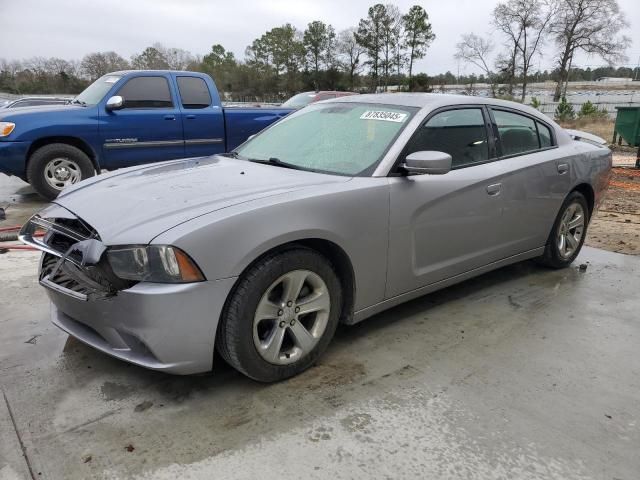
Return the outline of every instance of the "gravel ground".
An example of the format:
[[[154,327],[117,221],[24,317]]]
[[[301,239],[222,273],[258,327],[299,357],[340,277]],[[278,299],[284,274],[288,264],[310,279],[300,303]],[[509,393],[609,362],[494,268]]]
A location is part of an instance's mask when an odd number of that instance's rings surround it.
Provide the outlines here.
[[[586,240],[586,245],[621,253],[639,255],[640,251],[640,170],[627,167],[635,163],[635,155],[614,154],[614,165],[623,165],[614,168],[608,192],[603,203],[591,222]]]

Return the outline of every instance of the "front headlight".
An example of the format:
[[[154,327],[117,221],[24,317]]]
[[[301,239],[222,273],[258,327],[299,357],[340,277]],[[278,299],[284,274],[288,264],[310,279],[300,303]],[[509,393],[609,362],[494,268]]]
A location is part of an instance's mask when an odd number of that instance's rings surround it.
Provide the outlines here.
[[[0,137],[4,137],[9,135],[15,128],[15,123],[9,122],[0,122]]]
[[[166,246],[148,245],[150,246],[141,246],[111,247],[107,252],[108,259],[114,274],[122,279],[160,283],[187,283],[205,281],[204,276],[198,267],[188,255],[176,247]]]

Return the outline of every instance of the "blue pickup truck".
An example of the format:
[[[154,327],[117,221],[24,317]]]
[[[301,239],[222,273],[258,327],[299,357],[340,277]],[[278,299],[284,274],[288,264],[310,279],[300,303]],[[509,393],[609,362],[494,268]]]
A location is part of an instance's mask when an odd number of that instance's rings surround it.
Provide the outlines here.
[[[93,83],[67,105],[31,107],[21,108],[0,113],[0,173],[17,176],[30,183],[39,194],[51,201],[64,187],[106,170],[178,158],[203,156],[230,151],[254,134],[293,111],[285,108],[223,108],[217,89],[211,77],[201,73],[178,71],[124,71],[107,74]]]

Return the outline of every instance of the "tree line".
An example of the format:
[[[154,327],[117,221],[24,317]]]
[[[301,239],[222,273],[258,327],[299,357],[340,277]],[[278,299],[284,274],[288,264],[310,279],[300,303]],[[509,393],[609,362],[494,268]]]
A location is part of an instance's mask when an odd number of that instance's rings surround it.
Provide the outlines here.
[[[475,66],[481,73],[460,76],[449,72],[433,76],[415,72],[415,61],[424,58],[435,37],[427,12],[420,5],[414,5],[405,14],[392,4],[374,4],[356,26],[337,32],[333,26],[318,20],[309,23],[303,31],[288,23],[268,30],[248,45],[243,59],[239,59],[221,44],[215,44],[203,56],[157,43],[126,59],[114,51],[88,53],[80,61],[38,57],[21,61],[0,60],[0,91],[16,93],[77,93],[90,82],[109,72],[128,69],[163,69],[200,71],[210,74],[227,99],[282,99],[300,91],[325,89],[330,90],[385,91],[391,84],[410,91],[429,91],[442,85],[488,83],[494,96],[519,97],[524,100],[530,81],[558,81],[557,97],[568,80],[593,80],[601,76],[631,76],[638,74],[630,69],[607,67],[592,70],[573,65],[574,55],[580,51],[598,56],[611,64],[622,61],[630,40],[619,33],[629,25],[615,0],[505,0],[497,4],[492,14],[492,31],[485,34],[469,33],[462,35],[454,56],[461,62]],[[536,68],[545,49],[553,51],[557,66],[550,71],[539,72]]]
[[[471,33],[463,34],[456,48],[455,58],[479,68],[492,86],[492,94],[501,93],[512,97],[517,84],[521,85],[520,98],[524,102],[533,67],[545,48],[552,48],[556,66],[555,73],[557,84],[554,94],[554,101],[558,101],[566,91],[575,55],[581,52],[601,58],[610,65],[626,61],[625,51],[631,42],[630,38],[620,33],[629,25],[616,0],[508,0],[497,4],[493,11],[492,20],[493,31],[482,34]],[[497,84],[506,84],[507,88],[502,92],[496,92]],[[495,54],[496,46],[500,50]]]

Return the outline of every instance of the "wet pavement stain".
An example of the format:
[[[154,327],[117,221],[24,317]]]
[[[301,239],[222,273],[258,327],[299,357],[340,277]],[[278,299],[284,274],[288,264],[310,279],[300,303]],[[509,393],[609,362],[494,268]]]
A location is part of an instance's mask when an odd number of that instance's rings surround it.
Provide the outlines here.
[[[147,400],[135,406],[134,411],[135,412],[142,412],[147,410],[153,406],[153,402]]]
[[[121,384],[115,382],[107,381],[101,386],[100,390],[105,400],[110,401],[116,401],[125,399],[132,395],[136,390],[133,386]]]
[[[356,432],[358,431],[363,432],[368,431],[373,419],[371,415],[366,413],[357,413],[347,416],[340,420],[341,425],[346,429],[351,432]]]

